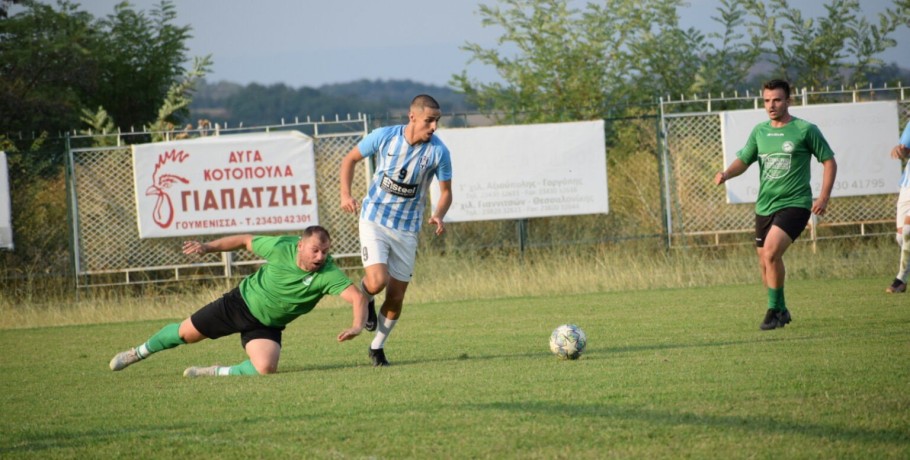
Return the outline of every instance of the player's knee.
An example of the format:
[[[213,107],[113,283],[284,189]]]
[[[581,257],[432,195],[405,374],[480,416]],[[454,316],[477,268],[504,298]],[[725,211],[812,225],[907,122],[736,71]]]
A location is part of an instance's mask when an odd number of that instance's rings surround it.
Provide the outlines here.
[[[259,363],[254,365],[254,367],[259,374],[262,375],[274,374],[277,373],[277,363]]]
[[[388,277],[377,276],[373,276],[365,279],[364,284],[365,289],[369,292],[366,294],[375,295],[381,292],[386,286],[388,282]]]

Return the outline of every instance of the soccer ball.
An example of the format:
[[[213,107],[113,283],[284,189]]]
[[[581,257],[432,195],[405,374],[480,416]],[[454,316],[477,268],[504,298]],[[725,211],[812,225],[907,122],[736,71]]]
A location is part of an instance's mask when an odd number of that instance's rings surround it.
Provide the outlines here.
[[[550,349],[558,358],[563,359],[574,360],[580,357],[586,346],[586,336],[583,330],[576,325],[572,324],[564,324],[556,328],[552,333],[550,337]]]

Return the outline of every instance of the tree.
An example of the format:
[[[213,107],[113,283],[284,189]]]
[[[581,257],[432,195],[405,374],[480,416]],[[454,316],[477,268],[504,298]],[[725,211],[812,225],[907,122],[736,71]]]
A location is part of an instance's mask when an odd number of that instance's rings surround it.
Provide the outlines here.
[[[762,51],[769,54],[777,74],[798,85],[818,89],[831,85],[865,85],[873,74],[885,64],[874,56],[896,45],[895,40],[889,37],[898,27],[910,25],[910,0],[895,1],[893,7],[880,14],[878,25],[872,24],[862,16],[858,0],[834,0],[824,6],[828,15],[818,19],[804,18],[800,11],[789,6],[787,0],[743,0],[746,9],[754,18],[748,25],[751,34],[762,46]]]
[[[179,81],[184,72],[183,64],[187,59],[185,41],[191,38],[189,26],[178,27],[173,24],[176,18],[175,6],[169,1],[162,1],[147,15],[141,11],[134,10],[128,2],[117,4],[114,13],[99,21],[96,25],[104,32],[98,55],[100,62],[99,74],[100,80],[89,107],[103,106],[121,129],[140,128],[156,121],[158,111],[171,86]],[[182,108],[167,120],[177,124],[189,112]]]
[[[481,83],[470,80],[466,73],[454,76],[452,84],[466,94],[469,100],[488,112],[501,112],[502,116],[525,122],[586,119],[623,113],[624,107],[655,102],[660,95],[690,93],[692,89],[711,90],[730,77],[729,70],[749,67],[756,53],[733,29],[742,23],[742,11],[735,0],[723,0],[720,20],[726,26],[719,45],[710,44],[702,33],[693,29],[681,30],[677,9],[685,4],[682,0],[610,0],[588,3],[583,10],[569,9],[567,0],[502,0],[497,7],[481,5],[479,9],[484,26],[499,26],[505,30],[496,49],[486,49],[470,42],[462,48],[473,55],[471,60],[494,66],[506,83]],[[516,49],[514,56],[505,56],[501,49]]]
[[[76,9],[76,5],[66,2],[58,3],[58,9],[33,1],[22,1],[25,10],[21,13],[0,21],[0,132],[33,134],[48,131],[55,134],[78,126],[78,112],[95,88],[95,83],[98,79],[100,39],[99,34],[92,28],[92,16]]]
[[[910,24],[910,0],[896,0],[874,26],[859,15],[858,0],[833,0],[825,7],[829,15],[817,21],[803,19],[800,11],[789,7],[786,0],[722,0],[712,20],[724,27],[721,33],[704,34],[696,29],[681,30],[677,10],[686,4],[681,0],[607,0],[587,3],[584,9],[570,9],[568,0],[499,0],[496,6],[480,5],[479,10],[484,26],[498,26],[504,30],[496,48],[487,49],[470,42],[461,48],[472,54],[471,60],[495,67],[503,82],[483,83],[471,80],[466,72],[454,76],[451,83],[483,111],[516,122],[574,120],[622,114],[638,104],[652,104],[662,95],[716,94],[741,88],[762,56],[771,56],[775,76],[811,86],[840,83],[864,83],[882,64],[874,56],[896,44],[889,36],[900,26]]]
[[[187,113],[188,91],[209,65],[208,57],[198,61],[185,81],[180,80],[186,49],[183,43],[189,36],[189,28],[172,26],[175,16],[172,3],[163,0],[149,15],[135,11],[127,1],[116,6],[115,13],[99,21],[67,0],[58,0],[55,8],[33,0],[0,1],[1,13],[6,13],[11,2],[23,6],[21,11],[0,21],[0,148],[8,153],[14,226],[17,239],[16,250],[0,261],[21,271],[38,270],[60,273],[66,269],[67,217],[66,185],[62,165],[66,149],[60,133],[78,128],[83,121],[99,130],[111,130],[115,127],[170,126]]]
[[[184,43],[189,37],[189,26],[179,27],[173,25],[176,16],[172,2],[162,1],[148,14],[135,10],[127,1],[117,5],[114,13],[101,21],[78,9],[78,5],[65,0],[58,0],[56,8],[33,0],[20,0],[23,11],[0,21],[0,132],[33,134],[46,131],[54,135],[79,127],[82,109],[103,106],[121,128],[140,127],[155,121],[159,107],[172,84],[178,81],[183,72],[182,65],[186,60],[186,47]],[[174,122],[187,111],[175,113]]]

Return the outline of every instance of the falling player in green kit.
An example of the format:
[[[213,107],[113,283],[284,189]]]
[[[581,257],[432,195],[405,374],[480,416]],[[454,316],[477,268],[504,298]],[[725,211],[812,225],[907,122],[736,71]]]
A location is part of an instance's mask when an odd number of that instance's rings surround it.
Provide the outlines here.
[[[186,241],[183,246],[183,254],[203,254],[247,249],[268,261],[254,273],[244,278],[237,287],[202,308],[180,323],[168,324],[140,345],[117,354],[110,362],[110,369],[118,371],[147,358],[152,354],[181,345],[222,337],[238,333],[249,360],[233,366],[188,367],[184,372],[185,377],[270,374],[277,372],[281,348],[282,333],[288,323],[312,310],[324,295],[337,295],[352,305],[353,325],[339,334],[336,339],[341,342],[356,338],[363,329],[367,315],[367,299],[361,292],[335,264],[328,252],[331,244],[328,232],[320,226],[312,226],[305,229],[302,236],[271,236],[237,235],[223,237],[210,242]]]
[[[770,330],[790,324],[792,318],[785,301],[784,292],[785,270],[782,255],[805,228],[812,213],[821,216],[825,214],[837,171],[834,153],[818,128],[805,120],[794,117],[789,113],[790,97],[790,84],[783,80],[772,80],[764,83],[762,94],[765,108],[770,120],[759,124],[752,130],[745,147],[736,154],[736,159],[723,171],[715,175],[714,182],[719,185],[745,172],[751,164],[758,161],[760,170],[759,191],[755,209],[755,240],[763,282],[768,291],[768,309],[759,329]],[[812,157],[823,164],[824,169],[820,193],[814,203],[810,183],[810,164]]]

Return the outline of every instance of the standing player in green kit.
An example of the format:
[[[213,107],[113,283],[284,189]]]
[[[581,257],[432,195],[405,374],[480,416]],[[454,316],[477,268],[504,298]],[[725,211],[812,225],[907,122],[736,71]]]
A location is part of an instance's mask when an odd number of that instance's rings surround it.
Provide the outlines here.
[[[183,246],[183,254],[202,254],[247,249],[268,261],[256,271],[243,279],[238,286],[220,298],[203,307],[180,323],[168,324],[139,346],[117,354],[110,362],[110,368],[116,372],[147,358],[154,353],[182,345],[239,333],[242,345],[249,359],[234,366],[189,367],[184,372],[185,377],[270,374],[277,372],[281,348],[282,331],[288,323],[312,310],[324,295],[338,295],[353,306],[353,325],[336,336],[339,342],[353,339],[361,333],[367,318],[367,299],[360,291],[334,263],[328,252],[331,244],[328,232],[320,226],[312,226],[305,229],[302,236],[267,236],[237,235],[220,238],[210,242],[186,241]]]
[[[789,114],[790,96],[790,84],[783,80],[772,80],[764,83],[762,94],[765,108],[770,120],[759,124],[752,130],[745,147],[736,154],[737,158],[723,171],[715,175],[714,182],[719,185],[744,173],[753,162],[759,162],[760,180],[758,198],[756,203],[755,238],[762,278],[768,293],[768,310],[760,326],[760,330],[772,330],[790,323],[792,318],[785,301],[784,292],[785,268],[782,256],[805,228],[812,213],[821,216],[825,214],[837,171],[834,154],[818,128],[812,124]],[[818,198],[813,202],[810,181],[810,165],[812,157],[823,164],[824,169],[821,189]]]

